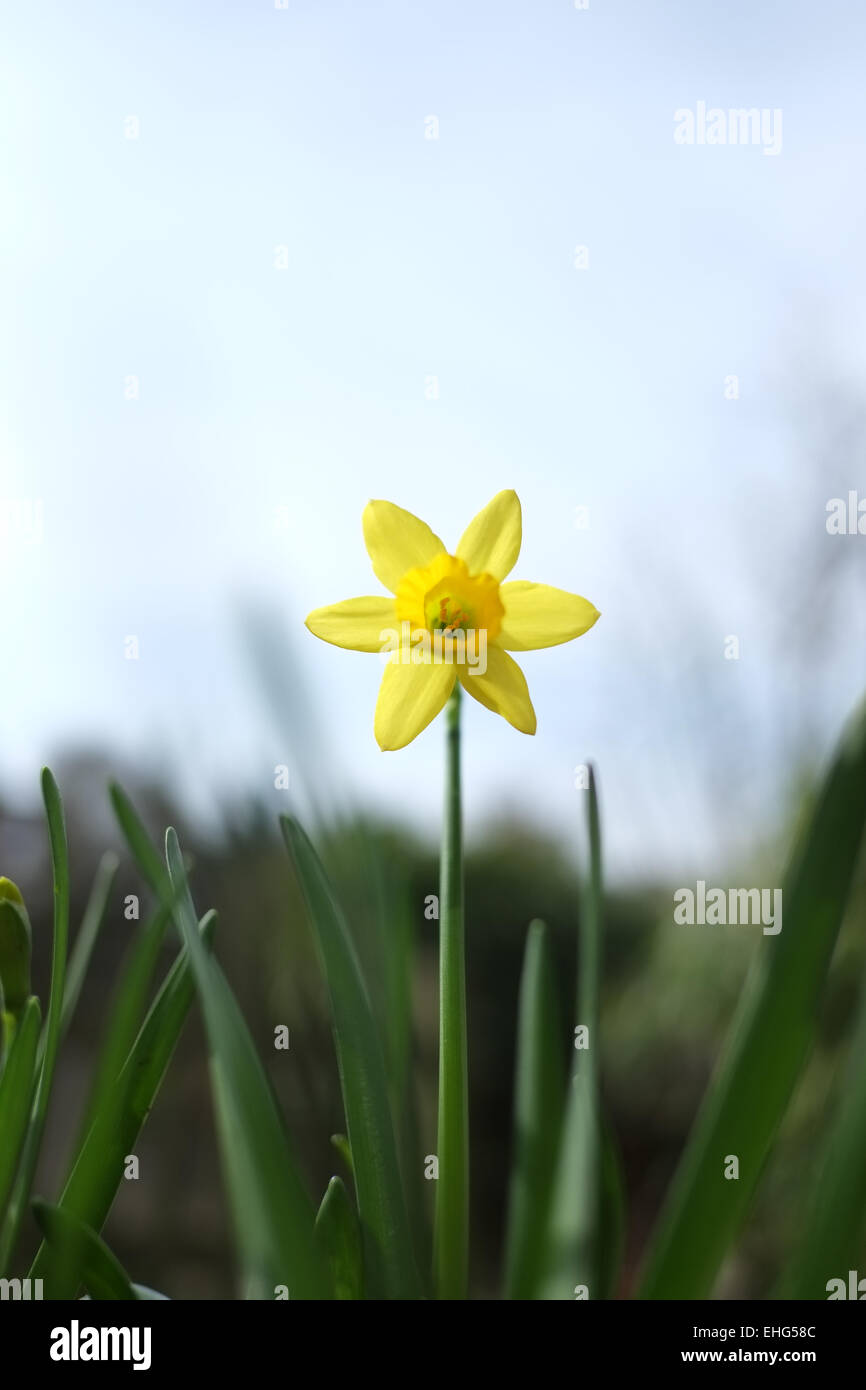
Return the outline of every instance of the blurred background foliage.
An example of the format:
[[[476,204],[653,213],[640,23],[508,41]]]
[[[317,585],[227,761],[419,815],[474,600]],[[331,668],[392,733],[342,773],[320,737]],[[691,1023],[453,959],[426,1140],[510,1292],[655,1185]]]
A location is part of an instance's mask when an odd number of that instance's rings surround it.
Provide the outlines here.
[[[124,900],[137,893],[144,912],[148,898],[113,829],[104,787],[118,772],[158,838],[166,824],[176,824],[191,854],[197,903],[219,909],[216,947],[259,1047],[317,1199],[342,1163],[328,1140],[342,1125],[342,1106],[325,994],[297,885],[278,835],[272,799],[224,808],[206,835],[188,823],[163,787],[88,753],[70,758],[56,769],[66,799],[73,872],[73,923],[80,921],[92,873],[107,847],[121,857],[109,913],[58,1075],[55,1110],[35,1191],[53,1200],[67,1162],[105,1008],[131,935]],[[685,927],[673,925],[673,883],[651,882],[608,891],[602,1020],[603,1089],[622,1155],[628,1198],[628,1246],[618,1296],[629,1296],[649,1232],[723,1041],[752,955],[762,941],[759,927]],[[574,1016],[577,859],[538,832],[529,806],[523,815],[491,823],[468,850],[466,885],[471,1092],[473,1286],[476,1297],[498,1294],[511,1134],[516,1003],[527,924],[537,916],[549,923],[556,951],[564,1020]],[[429,915],[438,875],[435,848],[395,825],[345,815],[322,823],[318,838],[354,931],[387,1046],[405,1048],[412,1085],[401,1106],[409,1163],[435,1151],[436,1025],[436,921]],[[142,1281],[181,1299],[234,1296],[231,1244],[212,1119],[204,1038],[195,1008],[139,1146],[140,1178],[123,1184],[105,1232],[111,1246]],[[718,1285],[717,1296],[752,1298],[768,1294],[796,1239],[798,1213],[809,1185],[825,1116],[833,1105],[866,964],[866,877],[862,867],[834,961],[816,1048],[797,1090],[741,1240]],[[0,813],[5,868],[15,873],[29,905],[34,931],[34,985],[44,998],[50,965],[50,893],[42,823],[5,810]],[[776,836],[756,842],[752,855],[712,881],[723,886],[775,886],[810,792],[805,780]],[[389,1023],[389,991],[411,946],[413,1015],[408,1038]],[[291,1030],[289,1051],[274,1049],[274,1030],[283,1023]],[[575,847],[583,805],[575,792]],[[170,938],[163,951],[166,967],[177,944]]]

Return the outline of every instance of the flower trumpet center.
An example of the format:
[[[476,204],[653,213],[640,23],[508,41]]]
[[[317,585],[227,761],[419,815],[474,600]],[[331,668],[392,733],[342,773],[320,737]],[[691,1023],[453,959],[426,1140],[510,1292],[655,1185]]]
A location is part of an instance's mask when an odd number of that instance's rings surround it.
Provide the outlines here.
[[[471,575],[463,560],[442,552],[429,566],[411,570],[403,577],[396,594],[397,617],[400,622],[408,621],[414,630],[422,629],[448,637],[460,633],[485,632],[487,641],[494,639],[500,631],[504,610],[500,597],[498,581],[486,573]]]

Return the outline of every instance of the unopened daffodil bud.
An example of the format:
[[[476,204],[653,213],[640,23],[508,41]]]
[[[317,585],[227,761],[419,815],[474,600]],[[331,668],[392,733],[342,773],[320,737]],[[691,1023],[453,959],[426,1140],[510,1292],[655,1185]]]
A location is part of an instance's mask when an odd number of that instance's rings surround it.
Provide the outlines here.
[[[17,1019],[31,993],[30,978],[31,956],[31,926],[22,895],[16,885],[7,878],[0,876],[0,978],[4,1010]]]

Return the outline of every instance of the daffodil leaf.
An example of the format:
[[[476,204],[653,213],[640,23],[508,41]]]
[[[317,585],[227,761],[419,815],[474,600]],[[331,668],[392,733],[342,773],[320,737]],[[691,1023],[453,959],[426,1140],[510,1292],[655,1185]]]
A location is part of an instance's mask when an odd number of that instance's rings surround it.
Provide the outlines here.
[[[866,1232],[866,989],[865,985],[861,992],[859,1014],[839,1092],[837,1111],[815,1169],[817,1177],[805,1216],[803,1232],[790,1266],[781,1282],[777,1297],[800,1300],[827,1299],[829,1281],[837,1277],[847,1280],[849,1268],[856,1268],[862,1257]]]
[[[331,890],[325,871],[307,836],[295,820],[284,816],[280,823],[305,896],[330,995],[334,1029],[364,1245],[365,1285],[368,1297],[398,1299],[421,1297],[421,1287],[413,1252],[394,1135],[382,1047],[350,933]]]
[[[192,1004],[195,991],[187,953],[184,949],[177,957],[156,996],[121,1071],[99,1105],[92,1124],[74,1160],[60,1199],[60,1205],[99,1233],[104,1226],[123,1176],[126,1156],[133,1152],[139,1135],[153,1105]],[[47,1245],[41,1245],[30,1272],[31,1278],[42,1278],[52,1298],[71,1298],[74,1294],[58,1268]],[[203,917],[198,930],[205,945],[209,950],[217,918],[212,911]]]
[[[314,1239],[314,1212],[271,1090],[238,1005],[218,963],[209,956],[196,928],[196,919],[177,836],[172,830],[166,836],[167,873],[135,809],[120,787],[112,787],[114,809],[139,868],[164,905],[171,904],[202,1008],[211,1056],[211,1080],[220,1146],[242,1263],[243,1283],[252,1298],[273,1298],[277,1289],[286,1290],[291,1298],[328,1298],[329,1279]]]
[[[170,910],[161,906],[140,929],[130,951],[128,965],[124,971],[110,1012],[108,1024],[100,1052],[90,1098],[85,1108],[81,1132],[82,1139],[87,1135],[110,1087],[117,1079],[141,1024],[149,989],[170,917]]]
[[[533,1298],[540,1275],[551,1193],[561,1127],[565,1090],[564,1043],[556,974],[547,925],[536,920],[529,926],[520,986],[517,1037],[514,1112],[514,1138],[508,1208],[506,1251],[506,1297],[519,1300]]]
[[[329,1182],[316,1219],[316,1235],[330,1268],[335,1297],[339,1300],[359,1300],[363,1298],[362,1242],[357,1212],[341,1179],[335,1175]]]
[[[602,1133],[599,1252],[598,1278],[600,1299],[610,1299],[615,1294],[625,1243],[627,1217],[626,1208],[626,1190],[621,1156],[614,1132],[607,1118],[603,1114]]]
[[[32,996],[26,1003],[13,1041],[9,1049],[0,1078],[0,1204],[0,1220],[3,1215],[15,1175],[22,1145],[30,1116],[36,1076],[36,1058],[41,1022],[41,1013],[38,999]]]
[[[139,816],[123,789],[118,784],[112,784],[109,790],[113,808],[122,832],[137,865],[148,885],[163,902],[170,897],[169,877],[166,869]]]
[[[45,1027],[39,1049],[39,1073],[34,1104],[11,1197],[0,1236],[0,1268],[5,1267],[13,1252],[29,1197],[42,1143],[61,1035],[62,1015],[66,976],[68,941],[70,887],[67,839],[61,796],[56,781],[48,768],[44,768],[40,777],[47,823],[52,867],[54,907],[52,963],[48,1007]]]
[[[431,1233],[424,1188],[429,1185],[421,1179],[423,1158],[412,1069],[412,990],[415,932],[408,879],[395,855],[388,856],[379,837],[362,822],[353,831],[351,840],[366,870],[371,896],[372,939],[358,938],[358,951],[362,974],[371,985],[379,981],[379,990],[370,989],[372,1009],[383,1040],[385,1062],[398,1154],[418,1270],[429,1270],[431,1259]]]
[[[848,724],[818,795],[810,821],[797,846],[783,885],[784,922],[782,932],[765,938],[761,954],[749,978],[722,1057],[694,1127],[651,1245],[639,1296],[648,1299],[702,1299],[710,1295],[724,1256],[739,1230],[815,1034],[819,1002],[845,908],[866,825],[866,701]],[[726,1155],[738,1158],[738,1180],[725,1179]]]
[[[136,1296],[131,1282],[117,1259],[97,1234],[77,1217],[57,1206],[35,1199],[32,1204],[34,1215],[46,1241],[56,1251],[59,1262],[70,1270],[69,1281],[76,1289],[83,1284],[92,1299],[134,1301]]]
[[[243,1265],[245,1286],[253,1298],[275,1298],[277,1290],[286,1290],[291,1299],[320,1299],[329,1297],[329,1279],[313,1234],[315,1215],[268,1082],[236,1000],[217,961],[207,953],[200,939],[179,844],[174,830],[166,832],[166,856],[173,892],[178,896],[174,915],[187,951],[202,1008],[211,1056],[211,1078],[221,1151]]]
[[[330,1137],[330,1143],[343,1160],[350,1175],[354,1178],[354,1170],[351,1151],[347,1136],[340,1134],[335,1134]]]
[[[595,777],[591,769],[588,793],[589,866],[583,893],[579,935],[577,1013],[571,1071],[555,1175],[540,1295],[543,1299],[573,1300],[575,1287],[583,1290],[583,1296],[595,1300],[602,1296],[602,1267],[600,1233],[603,1177],[603,1127],[599,1090],[599,1003],[603,921],[603,901],[600,824]]]
[[[97,939],[105,921],[111,892],[119,864],[118,856],[108,851],[100,860],[82,920],[70,954],[64,995],[61,1032],[65,1036],[75,1011]]]

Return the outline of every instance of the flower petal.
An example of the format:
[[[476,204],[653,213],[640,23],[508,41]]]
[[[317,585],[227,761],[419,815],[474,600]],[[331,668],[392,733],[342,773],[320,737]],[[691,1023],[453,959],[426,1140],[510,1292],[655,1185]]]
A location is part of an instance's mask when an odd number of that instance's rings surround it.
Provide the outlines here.
[[[363,528],[366,546],[376,577],[395,594],[402,579],[410,570],[427,566],[440,554],[445,551],[445,546],[426,524],[411,513],[387,501],[373,500],[368,503],[363,514]]]
[[[460,682],[466,691],[489,709],[503,717],[522,733],[534,734],[536,730],[536,718],[523,672],[514,660],[504,651],[493,645],[487,645],[487,668],[484,675],[473,673],[472,668],[459,667]]]
[[[430,723],[443,708],[454,686],[457,667],[443,663],[406,664],[399,660],[391,660],[385,667],[375,712],[374,729],[377,742],[383,751],[392,751],[406,746]]]
[[[509,650],[524,651],[548,647],[572,640],[589,630],[601,615],[586,598],[550,586],[526,581],[516,581],[500,586],[500,596],[506,612],[497,639],[499,645]]]
[[[457,547],[456,553],[466,564],[471,574],[488,573],[498,580],[502,580],[512,569],[518,557],[522,539],[521,506],[515,491],[504,490],[497,494],[467,527]]]
[[[307,628],[319,638],[340,647],[367,652],[378,652],[384,650],[386,639],[382,634],[390,631],[398,635],[399,629],[394,599],[383,596],[367,596],[351,599],[315,610],[309,614],[305,621]]]

